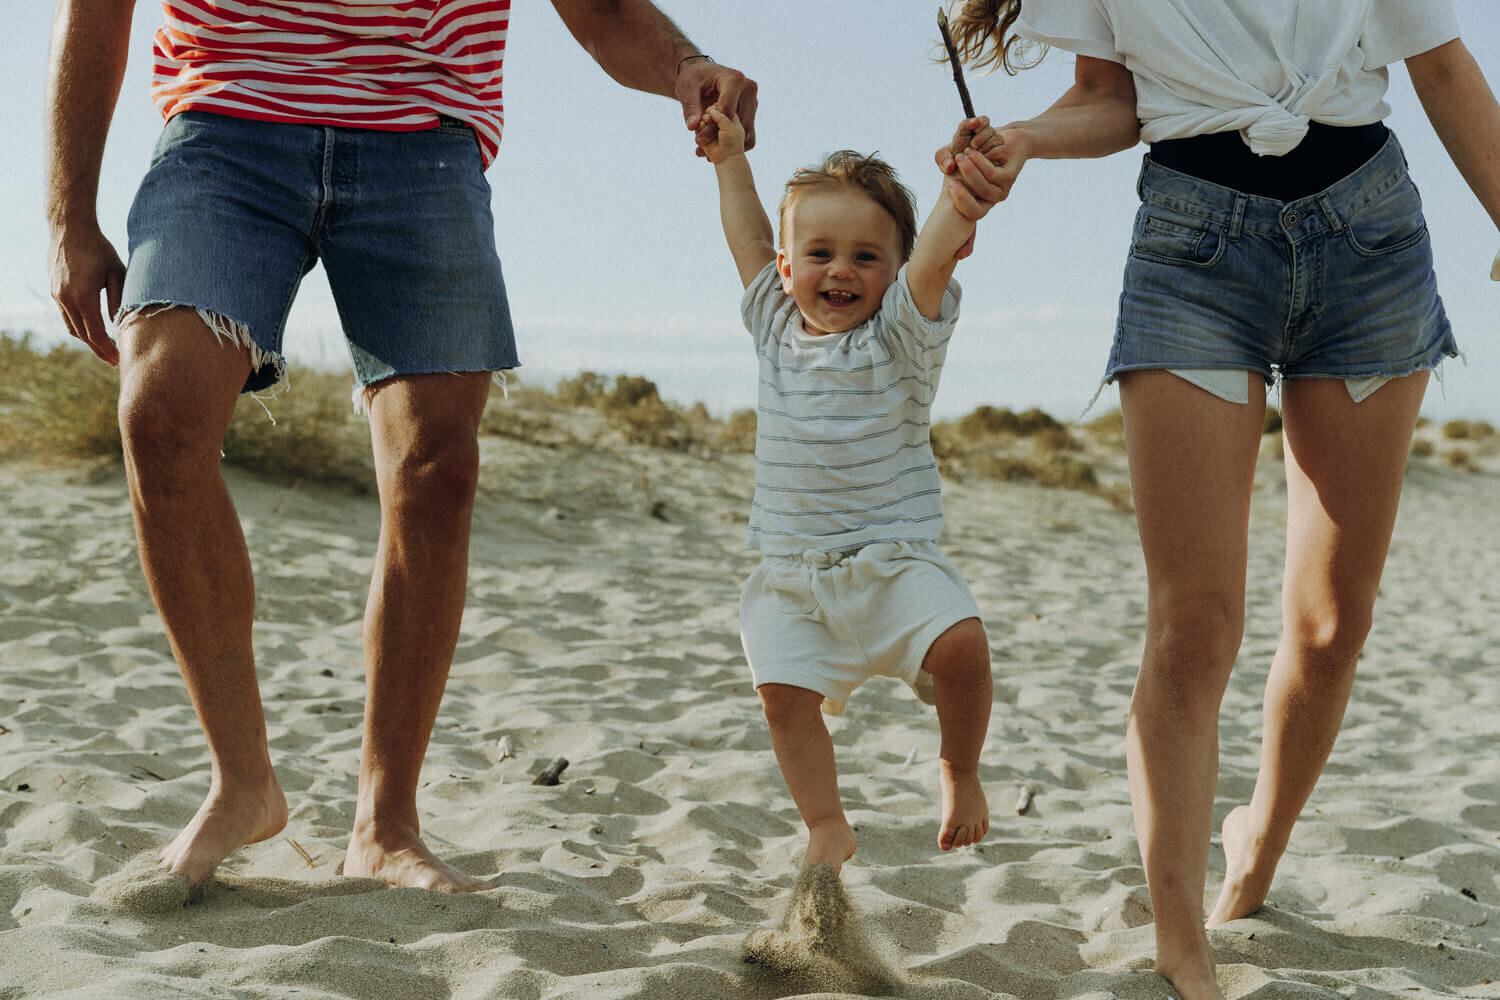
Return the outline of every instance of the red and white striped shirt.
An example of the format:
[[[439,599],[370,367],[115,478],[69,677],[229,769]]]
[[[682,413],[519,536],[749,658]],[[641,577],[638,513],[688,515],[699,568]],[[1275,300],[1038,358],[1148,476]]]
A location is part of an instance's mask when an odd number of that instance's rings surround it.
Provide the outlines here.
[[[163,0],[165,22],[155,37],[152,94],[164,119],[187,109],[269,121],[354,127],[393,131],[415,131],[436,127],[438,114],[460,119],[475,127],[487,166],[497,151],[503,125],[502,68],[512,0],[341,0]]]

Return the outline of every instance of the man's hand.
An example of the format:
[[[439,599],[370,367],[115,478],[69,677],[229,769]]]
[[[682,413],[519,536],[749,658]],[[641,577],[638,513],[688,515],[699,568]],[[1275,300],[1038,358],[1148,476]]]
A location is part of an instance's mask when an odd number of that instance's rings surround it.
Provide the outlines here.
[[[695,133],[698,145],[697,156],[707,156],[707,146],[714,141],[717,129],[712,118],[705,113],[710,106],[717,106],[726,117],[737,120],[741,124],[743,133],[743,152],[755,146],[754,120],[757,107],[757,84],[738,70],[717,64],[706,58],[693,57],[682,63],[676,78],[675,92],[682,106],[686,126]]]
[[[125,268],[115,250],[95,224],[80,231],[68,228],[54,228],[49,247],[49,266],[51,293],[61,310],[70,333],[85,343],[98,357],[112,365],[119,364],[119,351],[109,332],[108,322],[100,309],[100,292],[104,291],[110,318],[119,308]]]

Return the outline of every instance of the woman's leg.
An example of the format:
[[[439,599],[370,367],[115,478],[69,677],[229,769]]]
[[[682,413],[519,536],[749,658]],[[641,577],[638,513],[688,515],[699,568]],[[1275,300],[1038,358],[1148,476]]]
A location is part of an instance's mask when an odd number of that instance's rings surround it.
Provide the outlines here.
[[[1336,739],[1351,690],[1357,658],[1369,630],[1375,599],[1395,519],[1410,440],[1429,375],[1425,372],[1391,381],[1361,403],[1355,403],[1339,379],[1289,380],[1283,386],[1288,502],[1287,550],[1283,588],[1283,634],[1268,677],[1264,706],[1262,759],[1251,803],[1231,811],[1222,830],[1227,867],[1224,885],[1208,922],[1211,926],[1249,914],[1262,905],[1294,824],[1311,794]]]
[[[1204,891],[1217,773],[1219,705],[1242,637],[1249,506],[1264,413],[1264,385],[1253,377],[1250,405],[1228,403],[1166,371],[1125,373],[1119,380],[1133,493],[1148,579],[1147,639],[1128,720],[1126,753],[1133,812],[1154,913],[1157,948],[1156,969],[1188,1000],[1220,996],[1204,925]]]

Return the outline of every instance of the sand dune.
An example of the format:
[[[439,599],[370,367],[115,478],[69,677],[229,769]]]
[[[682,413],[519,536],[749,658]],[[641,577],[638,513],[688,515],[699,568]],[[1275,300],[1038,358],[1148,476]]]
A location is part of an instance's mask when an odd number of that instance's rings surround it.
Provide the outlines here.
[[[983,764],[995,821],[983,845],[946,856],[936,849],[936,720],[902,685],[874,680],[832,726],[859,851],[842,884],[866,954],[826,946],[822,961],[791,972],[741,960],[746,938],[784,926],[797,876],[801,828],[777,771],[739,647],[735,598],[754,557],[742,550],[749,459],[488,440],[463,635],[423,777],[424,832],[443,855],[498,888],[464,898],[389,887],[336,874],[353,813],[362,695],[359,622],[378,523],[373,500],[231,475],[259,582],[257,652],[274,760],[293,810],[285,833],[236,853],[201,891],[137,876],[140,859],[188,821],[207,788],[206,751],[137,566],[126,495],[118,468],[0,468],[0,998],[758,998],[859,993],[924,998],[1164,997],[1167,985],[1151,973],[1150,910],[1130,822],[1121,733],[1142,640],[1144,580],[1132,519],[1096,497],[1021,484],[951,483],[945,547],[965,572],[988,619],[998,700]],[[1211,933],[1229,997],[1500,997],[1500,517],[1496,476],[1427,463],[1412,470],[1379,611],[1343,735],[1262,913]],[[1220,814],[1248,795],[1257,764],[1260,690],[1277,635],[1282,496],[1270,461],[1254,507],[1250,624],[1224,710]],[[557,755],[571,761],[557,787],[533,787],[529,777]],[[1024,816],[1011,809],[1022,783],[1035,793]]]

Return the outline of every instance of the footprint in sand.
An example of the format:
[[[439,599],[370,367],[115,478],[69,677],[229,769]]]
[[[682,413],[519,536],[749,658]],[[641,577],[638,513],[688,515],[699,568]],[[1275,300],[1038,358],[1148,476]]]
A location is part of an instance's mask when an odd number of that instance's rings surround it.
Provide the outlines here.
[[[743,960],[786,974],[805,976],[824,992],[888,992],[901,984],[901,977],[866,939],[837,872],[828,864],[814,864],[803,869],[796,880],[789,909],[779,929],[753,931],[744,944]]]

